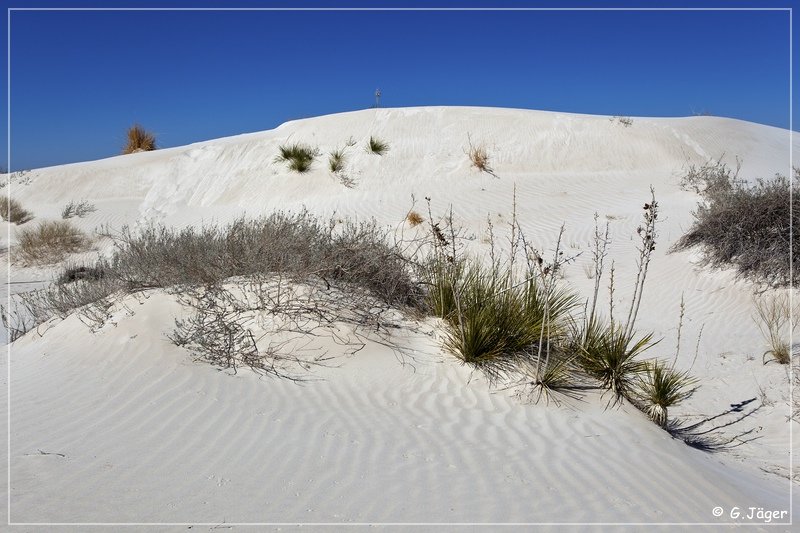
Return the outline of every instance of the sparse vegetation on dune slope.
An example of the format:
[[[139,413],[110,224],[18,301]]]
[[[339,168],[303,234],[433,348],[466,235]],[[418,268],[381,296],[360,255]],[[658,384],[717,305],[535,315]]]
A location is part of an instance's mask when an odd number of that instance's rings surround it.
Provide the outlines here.
[[[652,333],[636,334],[635,325],[657,236],[658,204],[654,196],[644,207],[635,285],[625,321],[615,320],[611,308],[606,322],[597,315],[596,306],[608,243],[608,230],[595,232],[594,268],[595,290],[582,315],[574,313],[580,300],[563,282],[561,268],[570,261],[561,250],[562,228],[550,261],[529,243],[517,221],[515,204],[509,251],[498,255],[492,236],[490,262],[462,254],[452,216],[435,222],[429,208],[430,233],[418,250],[428,250],[426,257],[405,255],[409,243],[393,242],[377,224],[321,220],[307,213],[291,214],[279,212],[255,220],[239,219],[228,225],[178,229],[155,225],[134,232],[126,228],[117,236],[115,254],[92,265],[66,266],[56,285],[21,298],[28,313],[40,321],[79,309],[101,323],[107,316],[107,310],[120,295],[160,288],[173,292],[195,314],[178,322],[171,338],[177,344],[188,347],[201,359],[223,367],[249,366],[257,371],[293,378],[284,365],[320,364],[323,360],[299,361],[284,344],[266,346],[254,337],[250,328],[266,313],[282,332],[316,333],[339,321],[352,325],[356,331],[384,331],[392,308],[432,314],[444,319],[444,347],[464,363],[485,374],[491,384],[515,382],[528,392],[527,399],[556,398],[557,393],[593,387],[610,391],[613,403],[632,401],[662,427],[668,427],[668,409],[691,395],[694,383],[688,374],[660,361],[643,360],[643,353],[655,344]],[[20,254],[32,261],[51,260],[86,246],[86,238],[66,222],[48,223],[20,237]],[[297,143],[280,147],[279,160],[298,172],[307,172],[318,153],[314,148]],[[344,149],[330,153],[329,168],[335,174],[343,169]],[[69,203],[64,216],[85,214],[88,205]],[[409,211],[406,220],[413,227],[425,221],[416,211]],[[475,152],[481,170],[490,172],[487,155]],[[386,144],[372,137],[369,148],[385,153]],[[715,181],[706,188],[728,190]]]
[[[338,320],[377,332],[385,329],[389,308],[415,309],[444,319],[446,349],[468,365],[485,374],[492,384],[515,382],[528,392],[526,398],[551,398],[592,386],[610,390],[614,402],[633,401],[663,427],[669,407],[684,399],[688,376],[660,364],[643,361],[640,355],[653,344],[652,334],[636,336],[634,326],[655,241],[656,199],[646,204],[636,286],[626,322],[603,325],[598,318],[575,318],[578,297],[562,284],[560,271],[569,260],[560,250],[561,233],[550,262],[529,244],[513,216],[514,243],[504,261],[493,250],[490,264],[461,255],[451,218],[430,224],[428,259],[404,256],[404,244],[395,242],[375,223],[323,221],[307,213],[293,214],[280,213],[254,220],[239,219],[228,225],[176,230],[154,225],[134,233],[125,229],[116,238],[116,253],[92,265],[66,266],[56,285],[23,298],[26,309],[39,322],[78,309],[92,321],[103,322],[116,295],[161,288],[174,292],[196,314],[178,324],[171,337],[177,344],[188,347],[201,359],[224,367],[250,366],[258,371],[296,378],[284,365],[305,365],[291,355],[291,348],[281,345],[264,346],[252,338],[248,325],[261,313],[284,318],[296,332],[318,332]],[[608,234],[597,242],[596,258],[603,258]],[[603,274],[602,262],[595,265],[597,285]],[[585,327],[574,327],[583,319]]]

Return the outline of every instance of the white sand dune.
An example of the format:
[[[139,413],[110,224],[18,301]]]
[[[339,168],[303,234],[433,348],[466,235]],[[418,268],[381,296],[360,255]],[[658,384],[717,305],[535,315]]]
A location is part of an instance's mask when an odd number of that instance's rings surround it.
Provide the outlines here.
[[[451,208],[478,253],[484,252],[488,218],[502,237],[510,220],[514,190],[521,225],[539,247],[550,249],[563,222],[567,251],[588,250],[596,212],[611,224],[619,310],[626,307],[636,274],[634,233],[653,185],[663,218],[637,327],[664,339],[648,355],[673,358],[681,294],[687,303],[679,367],[691,366],[699,333],[704,330],[691,372],[702,381],[700,390],[674,413],[691,423],[729,410],[731,405],[756,398],[742,410],[718,419],[725,424],[758,407],[752,414],[714,433],[727,439],[748,431],[749,441],[727,451],[703,452],[672,438],[631,406],[605,409],[607,399],[592,394],[560,406],[525,403],[506,390],[495,390],[442,350],[435,321],[397,333],[404,357],[377,342],[312,374],[321,380],[299,385],[242,371],[235,375],[198,363],[164,337],[183,310],[171,297],[155,291],[144,298],[129,297],[103,329],[93,333],[74,316],[51,323],[15,342],[11,349],[11,518],[12,522],[367,523],[746,523],[767,529],[763,519],[745,519],[749,507],[790,510],[789,376],[785,367],[760,363],[765,344],[751,318],[753,286],[728,273],[698,268],[693,252],[665,253],[690,224],[697,196],[678,187],[684,166],[722,157],[732,166],[740,158],[742,178],[753,179],[790,171],[790,135],[784,130],[724,118],[635,118],[628,128],[606,117],[505,109],[433,108],[369,110],[289,122],[273,130],[151,152],[36,170],[12,176],[11,194],[41,219],[56,218],[69,199],[89,199],[99,210],[76,222],[87,230],[157,221],[178,226],[302,208],[321,215],[369,218],[413,234],[402,222],[411,207],[426,216],[425,196],[438,216]],[[281,144],[298,141],[318,147],[323,154],[308,174],[291,173],[274,159]],[[345,172],[355,184],[348,189],[326,170],[327,153],[351,140]],[[593,284],[583,269],[591,261],[587,251],[568,267],[565,281],[587,297]],[[465,153],[470,143],[486,145],[496,177],[472,169]],[[12,267],[12,282],[49,281],[55,269]],[[387,141],[391,149],[381,158],[363,150],[371,134]],[[35,286],[17,282],[6,287],[12,294]],[[729,517],[732,506],[743,510],[738,520]],[[712,516],[716,505],[726,510],[722,517]],[[99,252],[108,251],[109,243],[100,239]]]

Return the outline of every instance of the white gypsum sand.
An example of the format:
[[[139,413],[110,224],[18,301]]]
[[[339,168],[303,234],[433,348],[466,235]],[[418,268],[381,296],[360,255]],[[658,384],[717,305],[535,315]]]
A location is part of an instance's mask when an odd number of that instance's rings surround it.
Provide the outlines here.
[[[501,240],[510,220],[515,188],[518,220],[539,248],[549,251],[563,222],[566,228],[562,245],[569,254],[586,251],[565,270],[565,282],[586,299],[595,284],[587,275],[595,212],[610,223],[609,261],[615,260],[616,309],[626,310],[636,275],[636,230],[652,184],[662,212],[658,239],[636,328],[663,340],[645,355],[673,360],[681,295],[686,303],[678,368],[690,368],[701,389],[669,414],[691,424],[755,397],[738,415],[754,413],[714,433],[722,438],[756,439],[715,454],[697,450],[670,436],[630,405],[606,409],[607,398],[593,392],[561,405],[525,404],[507,390],[496,390],[441,348],[441,330],[433,319],[394,333],[407,352],[402,356],[374,341],[351,357],[329,339],[314,340],[335,359],[335,367],[312,370],[313,381],[301,385],[240,370],[235,376],[197,361],[165,337],[185,310],[162,290],[124,298],[107,324],[94,333],[75,316],[49,323],[14,343],[11,349],[11,519],[15,522],[522,522],[573,523],[730,522],[731,507],[789,510],[789,378],[786,366],[761,364],[764,341],[751,318],[753,286],[729,272],[698,268],[695,251],[665,253],[691,224],[697,196],[678,187],[685,166],[721,157],[748,179],[789,173],[789,132],[721,117],[635,118],[629,127],[600,116],[504,109],[435,107],[367,110],[289,122],[273,130],[155,151],[35,170],[11,178],[11,194],[40,220],[57,219],[68,200],[89,200],[98,210],[71,221],[87,231],[156,222],[178,227],[267,214],[277,209],[379,222],[415,234],[403,221],[411,206],[427,218],[426,196],[437,216],[452,208],[456,222],[465,228],[471,251],[486,252],[487,215]],[[307,173],[294,173],[275,159],[279,146],[298,141],[321,152]],[[10,281],[47,283],[58,269],[13,267]],[[485,147],[494,175],[475,169],[468,155],[470,144]],[[335,176],[328,167],[328,153],[342,147],[345,154],[344,169]],[[371,135],[388,143],[389,150],[379,157],[364,150]],[[37,284],[13,283],[6,289],[18,293]],[[607,309],[607,272],[598,308]],[[110,253],[110,240],[97,240],[99,253]],[[717,519],[711,510],[718,505],[727,513]],[[736,412],[719,420],[734,422]]]

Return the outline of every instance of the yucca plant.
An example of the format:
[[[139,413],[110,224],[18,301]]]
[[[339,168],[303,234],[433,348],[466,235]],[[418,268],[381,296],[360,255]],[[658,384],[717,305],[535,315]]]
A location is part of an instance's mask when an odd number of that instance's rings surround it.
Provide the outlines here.
[[[318,155],[317,150],[309,146],[299,143],[295,143],[290,145],[284,145],[279,147],[279,155],[275,157],[275,162],[286,162],[290,170],[300,173],[304,173],[309,171],[316,155]]]
[[[463,361],[483,371],[492,379],[497,379],[511,372],[515,365],[515,360],[522,348],[532,343],[537,337],[530,329],[524,311],[524,304],[518,290],[501,291],[501,287],[487,270],[475,262],[469,266],[457,280],[458,284],[453,286],[451,298],[453,309],[445,315],[448,325],[445,338],[445,347]]]
[[[697,381],[684,371],[678,371],[659,360],[645,362],[643,371],[640,377],[638,397],[643,404],[643,408],[650,418],[661,427],[666,427],[668,420],[668,408],[673,406],[690,397],[696,389],[695,385]]]
[[[376,137],[371,136],[369,140],[367,150],[371,153],[378,155],[384,155],[388,151],[389,147],[388,143]]]
[[[571,293],[552,287],[548,290],[533,277],[516,283],[510,272],[494,266],[489,269],[475,260],[460,264],[451,264],[445,261],[434,265],[429,303],[434,313],[446,319],[448,325],[445,346],[463,361],[483,370],[491,379],[506,376],[518,370],[523,360],[529,360],[533,352],[541,359],[537,368],[556,370],[555,359],[552,366],[549,359],[565,333],[564,316],[577,300]],[[545,374],[536,369],[537,376]]]
[[[564,319],[572,309],[578,305],[580,300],[577,295],[555,285],[545,288],[544,284],[535,276],[530,275],[523,286],[522,295],[524,306],[524,314],[531,325],[543,324],[547,326],[546,334],[550,337],[561,337],[566,331],[566,325]]]
[[[631,398],[637,375],[645,370],[645,363],[636,358],[655,344],[652,340],[652,332],[635,341],[635,332],[625,332],[623,326],[615,323],[603,325],[596,319],[587,323],[580,335],[578,354],[578,363],[591,376],[599,380],[603,388],[608,389],[614,396],[613,403],[621,402],[623,398]]]
[[[138,124],[135,124],[127,130],[127,140],[122,152],[124,154],[128,154],[145,151],[152,151],[157,149],[155,135],[146,131],[143,127]]]

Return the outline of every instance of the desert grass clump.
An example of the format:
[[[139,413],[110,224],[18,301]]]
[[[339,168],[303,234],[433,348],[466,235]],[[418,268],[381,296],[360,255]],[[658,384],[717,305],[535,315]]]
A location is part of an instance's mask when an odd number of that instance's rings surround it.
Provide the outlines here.
[[[370,153],[381,156],[385,154],[389,149],[389,144],[385,141],[371,135],[368,142],[367,151]]]
[[[344,149],[337,149],[330,152],[328,161],[328,165],[329,169],[332,173],[337,174],[343,171],[345,162],[345,156]]]
[[[96,207],[85,200],[82,200],[78,202],[71,200],[62,210],[62,219],[68,219],[74,217],[82,218],[90,213],[96,211]]]
[[[300,143],[296,143],[289,145],[284,145],[279,147],[279,155],[275,157],[275,162],[283,162],[287,163],[289,169],[298,173],[304,173],[309,171],[315,158],[319,154],[316,149]]]
[[[5,221],[20,225],[25,223],[33,219],[33,214],[29,211],[23,208],[20,202],[12,198],[4,196],[0,196],[0,216]]]
[[[791,267],[789,259],[790,243],[794,257],[800,257],[800,239],[791,240],[790,227],[800,227],[800,209],[790,209],[790,189],[795,200],[800,197],[800,183],[796,175],[792,182],[780,174],[769,180],[758,180],[751,185],[738,178],[739,169],[733,170],[723,163],[711,161],[699,167],[690,166],[682,181],[682,186],[697,193],[702,198],[694,214],[694,225],[674,244],[673,251],[699,247],[704,254],[703,264],[716,268],[734,267],[740,277],[775,287],[783,287],[800,283],[800,269],[795,269],[790,280]]]
[[[667,427],[669,408],[689,398],[696,390],[695,385],[697,381],[685,371],[679,371],[661,360],[645,361],[639,379],[637,395],[646,414],[657,424],[663,428]]]
[[[485,146],[482,144],[476,146],[472,144],[471,137],[468,136],[469,146],[467,153],[471,163],[471,166],[476,168],[480,171],[495,176],[493,168],[490,165],[490,157]]]
[[[472,165],[481,171],[486,172],[491,174],[493,171],[489,164],[489,156],[484,146],[479,146],[471,148],[469,155]]]
[[[410,211],[407,216],[406,219],[411,227],[415,227],[423,223],[424,219],[418,212],[414,211]]]
[[[157,149],[155,135],[146,131],[143,127],[138,124],[135,124],[127,130],[126,139],[127,137],[126,143],[122,151],[123,154],[128,154],[146,151],[152,151]]]
[[[792,311],[788,296],[785,292],[768,297],[762,296],[753,298],[755,308],[754,321],[761,332],[769,347],[763,354],[762,359],[765,365],[771,361],[787,365],[791,363],[791,348],[789,343],[790,331],[789,324],[794,325],[791,315]],[[795,317],[800,314],[800,309],[795,309]]]
[[[34,228],[23,228],[18,235],[17,258],[27,264],[46,264],[59,262],[68,254],[84,251],[88,248],[89,240],[85,234],[68,221],[44,221]]]

